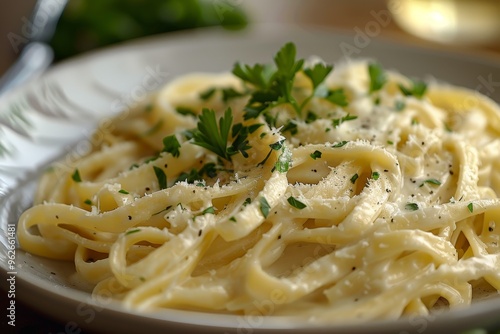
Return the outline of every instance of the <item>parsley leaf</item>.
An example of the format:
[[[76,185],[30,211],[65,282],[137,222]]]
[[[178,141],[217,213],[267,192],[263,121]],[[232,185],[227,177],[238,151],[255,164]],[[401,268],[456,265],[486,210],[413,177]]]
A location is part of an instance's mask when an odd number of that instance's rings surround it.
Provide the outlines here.
[[[215,111],[204,108],[201,115],[199,115],[199,119],[196,130],[192,133],[193,137],[193,144],[203,147],[213,152],[222,158],[230,161],[231,159],[227,149],[227,146],[229,134],[233,120],[232,113],[230,108],[226,109],[224,116],[220,117],[218,125],[216,118]]]
[[[421,81],[413,81],[412,83],[412,87],[408,88],[403,85],[404,84],[399,84],[398,86],[400,90],[403,94],[405,96],[413,96],[417,98],[422,98],[427,90],[427,85],[425,82]]]
[[[167,178],[165,172],[160,167],[154,166],[153,165],[154,172],[157,178],[157,179],[159,186],[160,189],[166,189],[167,187]]]
[[[164,147],[162,151],[162,152],[166,152],[170,153],[175,157],[179,157],[180,153],[179,149],[181,146],[178,140],[175,135],[171,135],[163,138],[163,143]]]
[[[287,200],[290,205],[300,210],[305,208],[308,206],[302,202],[291,196],[287,198]]]
[[[472,202],[468,204],[467,207],[470,213],[473,213],[473,208],[474,210],[473,205],[473,203]]]
[[[341,141],[337,143],[332,145],[333,148],[339,148],[344,146],[349,142],[347,141]]]
[[[74,174],[73,172],[72,177],[73,181],[78,182],[78,183],[83,181],[82,180],[78,169],[75,169]]]
[[[261,64],[255,64],[253,67],[248,65],[243,65],[239,63],[236,63],[233,68],[232,73],[243,81],[252,85],[256,88],[260,90],[268,90],[270,84],[271,78],[274,74],[274,72],[270,66],[265,66]]]
[[[386,75],[382,67],[377,63],[371,63],[368,65],[368,69],[370,80],[370,85],[369,92],[372,93],[379,90],[384,86],[387,81]]]
[[[423,183],[419,186],[421,187],[426,183],[434,185],[441,185],[441,182],[439,180],[432,178],[431,179],[427,179],[423,181]]]
[[[415,211],[419,209],[419,207],[417,203],[408,203],[405,205],[405,209],[411,211]]]
[[[260,209],[265,219],[268,216],[271,208],[268,202],[265,197],[260,197],[259,201],[260,205]]]
[[[307,68],[303,71],[306,76],[309,77],[313,86],[313,90],[314,90],[325,80],[329,73],[333,70],[333,66],[329,65],[326,65],[322,63],[316,63],[313,68]]]
[[[310,154],[311,158],[313,158],[315,161],[317,158],[321,158],[322,154],[322,152],[318,150],[315,150],[314,152]]]
[[[212,87],[199,94],[199,97],[203,100],[205,101],[209,99],[213,96],[216,91],[216,88],[214,87]]]
[[[329,89],[328,94],[325,99],[332,103],[339,106],[344,107],[348,106],[347,98],[342,88],[338,88],[340,89],[330,90]]]
[[[125,235],[128,235],[139,232],[141,230],[139,229],[131,229],[133,230],[129,230],[125,232]]]
[[[338,127],[343,123],[347,121],[351,121],[357,119],[358,117],[353,115],[347,114],[347,115],[337,119],[333,119],[332,122],[333,127]]]

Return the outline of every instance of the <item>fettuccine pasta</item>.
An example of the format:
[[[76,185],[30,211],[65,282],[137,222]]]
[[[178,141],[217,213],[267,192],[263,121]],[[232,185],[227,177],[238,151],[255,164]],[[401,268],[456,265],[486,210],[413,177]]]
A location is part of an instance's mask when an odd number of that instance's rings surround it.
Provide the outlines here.
[[[28,252],[53,259],[73,261],[78,274],[95,286],[93,293],[110,295],[136,310],[171,308],[235,314],[296,315],[324,322],[395,319],[412,314],[425,315],[440,305],[452,308],[470,304],[482,292],[495,295],[500,289],[500,108],[491,100],[469,89],[412,80],[370,61],[354,61],[333,67],[318,60],[296,60],[294,44],[286,44],[275,57],[273,65],[236,65],[231,73],[194,73],[175,79],[138,106],[102,122],[91,141],[93,149],[82,157],[58,160],[41,177],[34,204],[19,219],[18,236],[21,247]]]

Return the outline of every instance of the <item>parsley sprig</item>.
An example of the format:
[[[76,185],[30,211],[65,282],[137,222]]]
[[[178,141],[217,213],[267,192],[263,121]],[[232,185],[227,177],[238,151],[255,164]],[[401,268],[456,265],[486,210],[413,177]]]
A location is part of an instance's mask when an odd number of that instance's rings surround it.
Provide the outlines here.
[[[210,109],[204,108],[199,116],[199,120],[197,126],[197,132],[196,130],[192,133],[193,137],[193,144],[203,147],[215,153],[222,158],[227,160],[231,160],[230,152],[228,152],[227,145],[233,119],[232,111],[229,107],[220,119],[218,123],[217,122],[215,111]]]
[[[278,52],[274,58],[274,65],[268,65],[256,64],[252,66],[236,63],[233,69],[232,73],[254,89],[250,91],[250,98],[245,108],[244,120],[255,118],[275,107],[284,104],[289,104],[294,110],[299,117],[302,116],[303,109],[314,96],[318,96],[326,99],[332,103],[342,106],[347,106],[347,101],[343,90],[339,89],[338,90],[326,91],[321,88],[322,84],[333,69],[333,65],[328,65],[321,63],[316,63],[313,67],[304,68],[304,59],[297,59],[296,45],[290,42],[284,45]],[[301,70],[306,77],[310,79],[312,86],[312,91],[300,104],[292,94],[296,74]]]
[[[231,108],[226,109],[224,115],[219,118],[218,123],[215,111],[210,109],[204,108],[199,116],[197,127],[192,133],[193,144],[203,147],[213,152],[225,160],[230,161],[233,155],[240,153],[245,157],[249,156],[247,152],[251,147],[249,144],[248,136],[259,128],[263,124],[257,123],[246,126],[241,123],[233,124],[233,117]],[[231,138],[233,141],[229,144]]]

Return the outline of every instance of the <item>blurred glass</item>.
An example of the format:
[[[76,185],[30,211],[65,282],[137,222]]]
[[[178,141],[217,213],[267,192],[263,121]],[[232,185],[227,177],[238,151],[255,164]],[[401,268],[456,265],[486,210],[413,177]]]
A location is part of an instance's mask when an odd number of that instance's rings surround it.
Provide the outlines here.
[[[406,31],[423,39],[444,43],[476,45],[495,44],[500,44],[500,0],[388,0],[388,6],[393,15],[396,22]]]
[[[205,0],[70,0],[58,24],[56,32],[51,42],[57,60],[69,57],[79,53],[107,45],[139,37],[179,30],[219,25],[229,29],[239,29],[245,27],[247,19],[238,1]]]

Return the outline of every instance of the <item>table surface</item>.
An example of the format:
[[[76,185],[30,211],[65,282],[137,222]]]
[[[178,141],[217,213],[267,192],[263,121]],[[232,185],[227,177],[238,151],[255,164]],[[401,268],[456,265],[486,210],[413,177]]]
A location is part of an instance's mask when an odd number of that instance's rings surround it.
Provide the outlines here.
[[[282,6],[288,6],[282,2],[275,0],[275,11],[270,10],[269,3],[265,4],[264,0],[253,0],[252,11],[257,7],[256,14],[264,21],[269,19],[332,27],[354,32],[357,27],[362,27],[373,19],[371,11],[385,10],[386,1],[376,0],[353,0],[347,1],[333,0],[329,1],[323,0],[310,0],[306,2],[311,6],[304,7],[298,12],[291,13],[281,10]],[[461,53],[473,54],[500,60],[500,41],[495,44],[484,46],[445,46],[430,42],[411,36],[398,27],[392,20],[380,33],[380,38],[388,38],[402,43],[455,51]],[[7,326],[7,317],[2,317],[2,329],[7,328],[9,334],[15,328],[15,332],[32,333],[65,333],[64,324],[48,318],[20,301],[16,301],[16,327]],[[34,1],[30,0],[25,2],[0,5],[0,22],[0,35],[6,36],[10,33],[20,33],[19,23],[23,23],[23,18],[29,17],[29,9]],[[12,44],[0,46],[0,76],[11,65],[18,53],[13,51]],[[2,309],[6,310],[8,301],[6,293],[1,293],[0,300]]]

